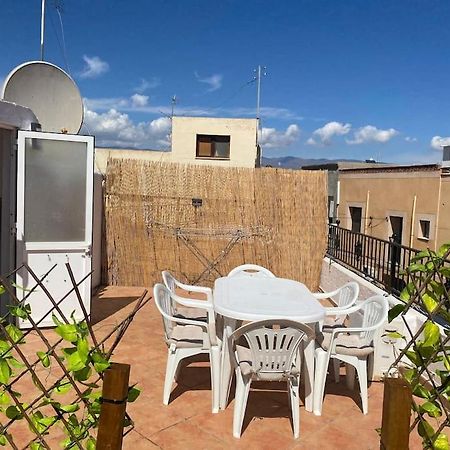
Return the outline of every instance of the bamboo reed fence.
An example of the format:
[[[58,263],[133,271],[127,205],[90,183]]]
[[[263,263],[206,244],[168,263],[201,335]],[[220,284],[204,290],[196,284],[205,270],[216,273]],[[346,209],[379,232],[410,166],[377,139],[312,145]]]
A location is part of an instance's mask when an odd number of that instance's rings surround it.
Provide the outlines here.
[[[233,267],[245,263],[260,264],[272,270],[277,276],[300,280],[313,290],[318,287],[322,262],[326,247],[327,225],[327,198],[326,175],[321,172],[263,168],[257,169],[202,166],[129,160],[110,159],[107,164],[105,194],[106,283],[116,285],[150,285],[160,278],[162,270],[169,270],[186,282],[211,285],[214,279],[229,272]]]

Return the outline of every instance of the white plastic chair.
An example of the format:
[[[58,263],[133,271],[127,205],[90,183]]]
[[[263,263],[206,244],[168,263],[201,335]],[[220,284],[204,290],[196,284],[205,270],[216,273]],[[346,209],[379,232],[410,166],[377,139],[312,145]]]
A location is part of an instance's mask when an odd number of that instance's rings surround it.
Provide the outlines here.
[[[258,277],[270,277],[275,278],[275,275],[269,270],[261,266],[253,264],[245,264],[237,267],[233,269],[229,272],[227,276],[231,277],[239,275],[240,276],[245,275],[243,276]]]
[[[178,288],[184,291],[204,294],[206,297],[206,301],[213,305],[213,297],[211,288],[207,287],[190,285],[182,283],[178,280],[168,271],[163,271],[162,276],[164,284],[173,294],[177,294],[176,289]],[[178,316],[190,319],[199,319],[207,322],[207,316],[204,309],[200,309],[195,307],[188,308],[176,308],[176,312],[177,316]],[[195,299],[199,301],[203,301],[205,300]]]
[[[168,405],[173,381],[176,376],[180,361],[191,356],[203,353],[208,353],[210,358],[212,396],[212,412],[217,413],[219,408],[220,371],[221,355],[221,344],[216,335],[214,311],[212,303],[208,301],[194,300],[182,298],[173,293],[165,286],[157,283],[154,288],[154,295],[155,303],[162,316],[166,343],[168,347],[168,356],[163,397],[163,404]],[[197,308],[207,311],[207,322],[176,316],[176,303],[191,308]]]
[[[326,316],[334,316],[342,310],[351,307],[356,303],[359,293],[359,284],[355,282],[349,282],[334,291],[330,292],[320,293],[314,293],[313,295],[317,300],[326,299],[331,299],[336,306],[332,307],[326,307]]]
[[[325,330],[320,339],[315,339],[318,344],[315,351],[315,363],[316,367],[315,374],[314,397],[314,414],[321,416],[328,364],[331,358],[347,363],[347,373],[349,385],[353,384],[354,376],[353,367],[355,368],[358,376],[363,413],[367,415],[368,409],[367,380],[367,358],[373,351],[373,338],[376,331],[384,324],[387,319],[389,306],[386,298],[382,296],[373,296],[358,305],[343,310],[337,313],[347,315],[362,312],[362,327],[344,327]]]
[[[309,327],[294,321],[284,320],[264,320],[245,325],[233,332],[228,341],[231,360],[234,365],[236,373],[236,387],[233,426],[233,437],[240,438],[250,387],[252,380],[267,381],[287,381],[289,398],[292,411],[292,418],[295,438],[299,438],[299,391],[302,351],[301,341],[313,338],[315,332]]]

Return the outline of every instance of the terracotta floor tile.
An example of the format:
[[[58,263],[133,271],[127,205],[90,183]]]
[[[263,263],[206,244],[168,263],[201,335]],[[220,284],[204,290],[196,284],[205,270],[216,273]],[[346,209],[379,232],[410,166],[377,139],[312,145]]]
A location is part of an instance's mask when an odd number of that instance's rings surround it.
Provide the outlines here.
[[[302,403],[300,409],[300,438],[294,441],[291,423],[291,416],[285,383],[254,383],[249,397],[241,440],[233,438],[232,430],[234,399],[233,392],[227,409],[217,414],[211,414],[211,396],[209,363],[205,357],[192,358],[183,364],[178,382],[173,384],[170,403],[167,407],[162,404],[162,395],[167,357],[167,348],[164,342],[161,318],[151,300],[135,317],[122,341],[115,351],[113,361],[131,364],[130,383],[137,383],[142,390],[140,398],[134,403],[128,405],[127,410],[135,424],[135,429],[124,438],[123,449],[144,450],[157,448],[170,449],[270,449],[370,450],[379,448],[379,440],[375,430],[381,423],[383,383],[373,383],[369,389],[369,415],[363,416],[357,386],[353,392],[346,389],[344,375],[338,385],[330,378],[327,383],[322,416],[318,417],[305,411]],[[136,300],[142,293],[144,288],[109,287],[99,291],[98,297],[93,299],[92,311],[98,336],[105,336],[115,324],[132,311]],[[420,439],[412,437],[412,449],[420,447]],[[48,374],[48,383],[56,377],[56,369]]]

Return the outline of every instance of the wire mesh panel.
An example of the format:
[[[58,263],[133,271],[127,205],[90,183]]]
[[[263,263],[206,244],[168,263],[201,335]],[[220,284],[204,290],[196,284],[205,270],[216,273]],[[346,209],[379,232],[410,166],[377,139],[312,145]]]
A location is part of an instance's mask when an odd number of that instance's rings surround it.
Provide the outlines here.
[[[106,176],[106,215],[107,276],[109,284],[136,285],[148,285],[160,278],[161,270],[169,270],[191,283],[211,284],[215,278],[226,274],[233,268],[244,263],[253,263],[267,267],[278,276],[300,280],[313,290],[318,287],[322,261],[326,246],[327,195],[325,174],[321,172],[299,171],[266,168],[258,169],[230,168],[159,163],[131,160],[109,159]]]

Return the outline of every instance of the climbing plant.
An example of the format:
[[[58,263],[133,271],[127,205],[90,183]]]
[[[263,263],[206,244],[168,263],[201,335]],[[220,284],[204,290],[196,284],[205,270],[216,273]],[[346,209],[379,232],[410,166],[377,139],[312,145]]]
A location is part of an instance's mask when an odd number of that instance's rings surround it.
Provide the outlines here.
[[[412,260],[404,275],[407,283],[400,295],[402,302],[393,307],[388,314],[390,322],[397,317],[401,317],[408,332],[408,337],[395,333],[396,337],[405,339],[405,345],[392,366],[410,384],[413,395],[412,409],[414,418],[410,431],[416,430],[422,439],[423,449],[450,450],[448,437],[450,396],[450,333],[449,292],[450,269],[448,262],[450,251],[450,244],[445,244],[436,251],[427,250],[419,252]],[[427,319],[417,330],[413,329],[406,315],[411,308],[421,311]]]
[[[137,311],[145,304],[145,293],[138,301],[134,310],[99,341],[96,336],[84,309],[84,318],[77,320],[73,314],[67,318],[58,306],[60,302],[48,297],[52,306],[49,311],[55,327],[47,331],[39,328],[39,321],[33,320],[31,308],[26,302],[28,292],[20,302],[8,281],[0,277],[0,294],[6,293],[13,299],[6,315],[0,319],[0,446],[8,446],[13,449],[28,448],[35,450],[60,448],[69,449],[96,449],[95,431],[98,425],[101,406],[101,392],[103,373],[110,367],[112,354]],[[136,400],[140,392],[138,386],[129,386],[128,402]],[[28,329],[22,331],[16,324],[18,320],[27,322]],[[42,287],[44,293],[43,279],[37,279],[36,288]],[[127,414],[125,426],[132,426],[132,420]],[[74,285],[71,292],[76,292],[80,283]]]

